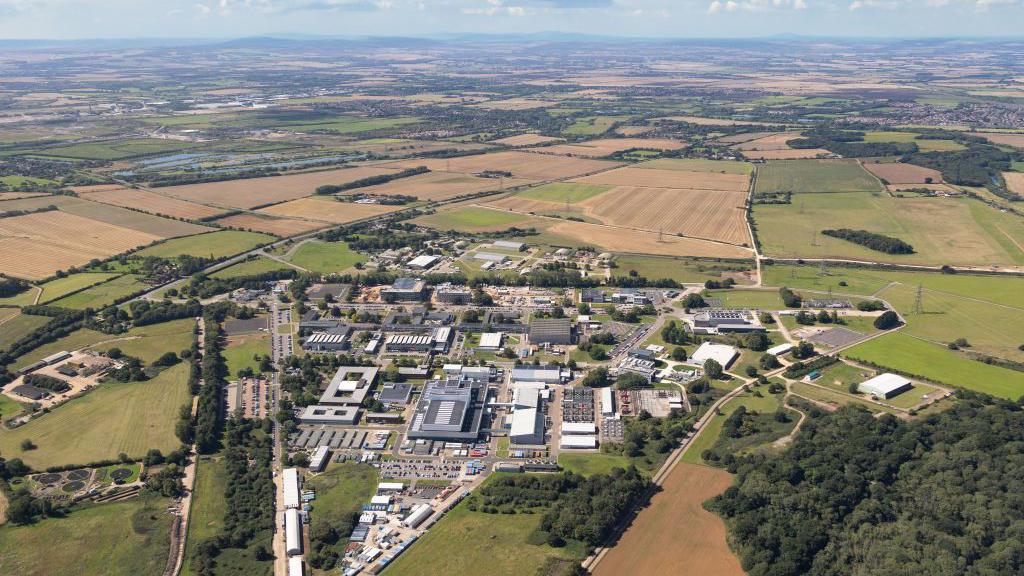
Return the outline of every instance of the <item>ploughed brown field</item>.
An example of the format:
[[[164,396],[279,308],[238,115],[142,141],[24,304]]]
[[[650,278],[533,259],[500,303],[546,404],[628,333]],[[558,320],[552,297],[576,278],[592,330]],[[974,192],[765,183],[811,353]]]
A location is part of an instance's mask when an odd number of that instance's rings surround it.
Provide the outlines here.
[[[79,195],[87,199],[107,204],[140,210],[154,214],[193,220],[203,219],[223,213],[225,210],[191,202],[143,190],[119,187],[107,188],[88,191],[80,191]]]
[[[663,138],[608,138],[572,144],[565,144],[543,147],[535,151],[576,156],[595,157],[605,157],[617,152],[633,149],[676,150],[683,148],[687,145],[679,141]]]
[[[60,270],[85,264],[95,258],[102,259],[130,249],[149,244],[164,237],[123,227],[60,211],[48,211],[0,219],[0,273],[31,280],[45,278]]]
[[[459,157],[447,159],[410,159],[386,164],[387,167],[404,169],[423,165],[432,170],[468,174],[475,174],[487,171],[509,171],[514,178],[533,180],[553,180],[578,176],[614,167],[620,164],[610,161],[563,157],[519,151],[505,151],[496,153]]]
[[[648,506],[642,510],[618,542],[606,555],[593,572],[595,576],[618,576],[628,574],[652,576],[743,576],[744,570],[726,542],[726,528],[721,518],[701,507],[704,501],[723,492],[732,483],[732,476],[725,471],[701,465],[680,463],[669,475],[661,492],[655,494]]]
[[[402,209],[402,206],[391,206],[376,204],[360,204],[338,201],[332,196],[312,196],[272,206],[258,211],[270,215],[341,224],[355,221]]]
[[[890,184],[918,184],[930,183],[939,184],[943,182],[941,173],[937,170],[904,163],[873,163],[867,162],[863,164],[867,170],[879,178]]]
[[[306,173],[208,183],[164,187],[159,189],[160,193],[199,203],[236,208],[250,208],[300,198],[313,194],[318,186],[333,184],[338,185],[369,177],[395,173],[394,167],[381,167],[374,165]]]

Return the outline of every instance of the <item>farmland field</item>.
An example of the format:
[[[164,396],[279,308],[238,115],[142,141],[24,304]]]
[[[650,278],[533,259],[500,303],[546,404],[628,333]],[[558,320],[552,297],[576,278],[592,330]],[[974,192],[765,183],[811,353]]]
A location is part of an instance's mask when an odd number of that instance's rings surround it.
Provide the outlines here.
[[[852,258],[865,261],[941,265],[1024,265],[1024,221],[1012,215],[995,210],[975,200],[964,198],[894,198],[863,193],[828,193],[824,194],[804,194],[794,197],[791,205],[755,205],[753,211],[757,232],[765,254],[780,257],[810,257]],[[892,255],[872,250],[844,240],[821,235],[820,230],[837,228],[862,229],[904,240],[914,247],[915,254]]]
[[[939,171],[910,164],[898,163],[883,163],[867,162],[863,165],[867,170],[882,180],[890,184],[942,183],[942,175]]]
[[[183,255],[211,258],[220,258],[244,252],[262,244],[276,240],[272,236],[264,234],[232,230],[222,230],[208,233],[173,239],[140,251],[134,254],[141,257],[153,256],[163,258],[172,258]]]
[[[866,361],[926,378],[936,382],[960,387],[1014,400],[1024,394],[1024,373],[971,360],[941,345],[934,344],[899,332],[878,337],[846,350],[842,354],[850,359]]]
[[[684,143],[674,140],[662,138],[608,138],[571,144],[562,144],[535,149],[540,152],[590,157],[602,157],[626,150],[633,149],[678,150],[685,147]]]
[[[448,211],[440,211],[434,214],[423,216],[413,222],[440,230],[455,230],[475,232],[503,230],[512,226],[523,227],[529,227],[535,219],[529,216],[477,207],[465,207]]]
[[[301,198],[313,194],[318,186],[332,184],[338,185],[369,177],[395,173],[394,169],[377,166],[361,166],[357,167],[266,177],[164,187],[159,189],[161,193],[198,203],[237,208],[249,208]]]
[[[102,283],[51,302],[55,306],[76,309],[82,309],[89,308],[98,309],[108,306],[118,299],[143,290],[147,287],[137,276],[128,274]]]
[[[197,460],[195,483],[190,511],[184,561],[181,574],[187,576],[192,574],[190,559],[198,544],[206,539],[217,536],[223,528],[224,517],[227,507],[225,496],[225,479],[226,473],[223,460],[215,457],[203,456]]]
[[[678,282],[701,283],[709,279],[720,279],[723,273],[749,269],[751,265],[750,261],[731,262],[727,261],[687,259],[681,259],[653,256],[620,255],[615,258],[617,268],[612,271],[612,275],[628,275],[629,271],[634,270],[641,276],[651,279],[670,278]]]
[[[101,574],[113,576],[157,576],[161,574],[167,562],[172,516],[165,511],[171,500],[164,498],[147,497],[123,502],[93,505],[73,511],[67,517],[43,519],[36,523],[23,526],[0,526],[0,573],[28,576],[49,576],[55,574],[74,576]]]
[[[918,139],[919,134],[911,132],[885,131],[866,131],[863,141],[870,143],[886,142],[901,143],[912,143],[918,146],[921,151],[954,151],[966,148],[961,144],[952,140],[938,139]]]
[[[1020,148],[1024,148],[1024,133],[991,133],[979,132],[975,135],[985,138],[991,142]]]
[[[160,239],[162,237],[100,222],[60,211],[50,211],[0,219],[0,273],[31,279],[44,278],[59,270],[84,264],[95,258],[104,258]]]
[[[348,202],[342,202],[331,196],[312,196],[279,204],[259,210],[260,213],[276,216],[342,224],[373,217],[403,209],[403,206],[393,206],[377,204],[360,204]]]
[[[744,150],[743,153],[747,158],[765,160],[782,160],[805,159],[812,159],[824,154],[829,154],[828,150],[816,148],[810,149],[780,149],[758,150]]]
[[[290,258],[290,262],[304,269],[326,274],[342,272],[360,262],[365,261],[365,257],[349,249],[345,242],[338,242],[330,243],[318,241],[310,241],[301,245]]]
[[[282,237],[289,237],[325,227],[328,223],[288,218],[265,216],[249,213],[243,213],[230,216],[214,221],[223,226],[242,230],[260,232]]]
[[[422,201],[442,201],[461,196],[476,194],[485,191],[506,189],[530,183],[530,181],[518,178],[484,178],[458,173],[448,173],[439,171],[394,180],[387,183],[344,192],[343,195],[355,192],[373,195],[391,196],[396,195],[413,196]]]
[[[668,235],[661,236],[657,233],[568,221],[554,223],[545,233],[555,236],[550,243],[557,243],[557,237],[569,240],[570,244],[596,246],[604,250],[615,252],[662,255],[667,256],[693,256],[715,258],[745,258],[750,256],[750,252],[736,246]]]
[[[91,348],[96,351],[105,352],[113,348],[118,348],[126,355],[136,357],[145,363],[150,364],[168,351],[178,354],[191,346],[195,324],[195,320],[191,318],[183,319],[133,328],[121,335],[111,336],[112,340]]]
[[[535,574],[548,558],[582,559],[570,547],[558,548],[528,543],[527,538],[539,525],[541,518],[540,514],[495,515],[469,511],[464,501],[449,512],[401,556],[396,559],[383,574],[390,576],[407,576],[448,573],[470,576],[492,576],[496,574]]]
[[[760,290],[730,289],[726,290],[709,291],[709,297],[722,299],[722,305],[726,308],[735,308],[769,310],[786,309],[776,289]]]
[[[779,191],[790,191],[794,193],[877,191],[882,189],[878,180],[865,171],[858,162],[849,160],[781,160],[766,163],[758,168],[755,192],[760,193]]]
[[[193,147],[191,143],[174,140],[141,138],[139,139],[125,139],[89,142],[57,146],[38,150],[34,154],[42,156],[88,160],[115,160],[180,151]]]
[[[706,172],[748,175],[753,171],[753,165],[747,162],[710,160],[702,159],[671,159],[665,158],[652,160],[631,166],[640,169],[677,170],[687,172]]]
[[[321,121],[299,122],[300,121],[279,123],[274,125],[279,128],[297,132],[331,132],[341,134],[351,134],[379,130],[401,126],[418,122],[418,118],[370,118],[348,117],[330,117]]]
[[[625,533],[594,570],[595,576],[616,576],[622,574],[673,574],[683,576],[695,576],[711,574],[718,576],[740,576],[744,574],[739,562],[731,551],[727,542],[725,525],[719,517],[703,508],[704,501],[723,492],[731,483],[733,477],[725,471],[701,465],[679,463],[669,475],[661,491],[653,496],[649,505],[641,511]]]
[[[705,171],[689,171],[674,169],[642,168],[630,166],[581,178],[576,181],[591,184],[601,184],[617,186],[630,186],[687,189],[721,190],[743,192],[747,191],[749,180],[746,174],[725,173]]]
[[[40,469],[50,466],[85,463],[107,459],[115,459],[122,451],[134,458],[141,458],[149,448],[157,448],[167,453],[181,445],[174,433],[178,410],[190,397],[187,385],[188,365],[180,364],[164,371],[157,377],[145,382],[108,382],[89,392],[14,430],[0,429],[0,453],[17,454],[30,466]],[[39,448],[26,452],[18,448],[24,439],[31,439]]]
[[[552,180],[578,176],[614,167],[620,164],[611,161],[576,158],[567,158],[550,155],[518,151],[504,151],[495,153],[456,157],[448,159],[412,159],[381,165],[390,168],[414,168],[418,166],[425,166],[431,170],[469,174],[477,174],[488,170],[511,172],[513,178],[532,180]]]
[[[80,273],[69,275],[63,278],[56,278],[40,285],[42,293],[39,299],[40,304],[61,298],[70,293],[91,286],[105,282],[118,276],[114,273]]]
[[[12,371],[19,370],[57,352],[64,351],[72,351],[117,337],[89,329],[83,328],[53,342],[41,346],[17,358],[8,368]]]
[[[490,141],[493,143],[513,147],[531,146],[548,143],[562,141],[562,138],[551,137],[535,134],[521,134]]]
[[[19,339],[27,335],[33,330],[42,326],[49,322],[51,318],[44,316],[37,316],[18,313],[16,309],[9,309],[16,312],[14,315],[7,315],[7,309],[4,309],[4,318],[0,325],[0,350],[4,350]]]
[[[1006,183],[1007,188],[1016,194],[1024,196],[1024,173],[1020,172],[1003,172],[1002,174]]]
[[[127,188],[116,188],[84,194],[87,199],[103,203],[140,210],[154,214],[192,220],[202,219],[222,214],[225,210],[211,207],[166,196],[149,191]]]
[[[292,268],[285,264],[264,256],[258,256],[220,269],[212,273],[210,276],[216,278],[228,278],[258,274],[271,271]]]
[[[749,151],[762,151],[785,150],[790,149],[786,142],[801,137],[796,133],[784,133],[774,134],[736,144],[731,147],[744,152]]]
[[[526,199],[557,203],[568,203],[573,204],[611,190],[612,186],[600,185],[590,185],[581,183],[563,182],[556,182],[528,189],[515,195],[516,197]]]

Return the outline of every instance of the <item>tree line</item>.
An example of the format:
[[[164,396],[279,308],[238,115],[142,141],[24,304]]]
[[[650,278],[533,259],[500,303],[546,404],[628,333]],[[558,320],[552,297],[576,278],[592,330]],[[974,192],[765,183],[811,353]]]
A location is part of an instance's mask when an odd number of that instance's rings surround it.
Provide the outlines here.
[[[913,246],[900,239],[864,230],[844,229],[828,229],[821,231],[824,235],[841,239],[864,246],[873,250],[889,254],[911,254],[915,252]]]

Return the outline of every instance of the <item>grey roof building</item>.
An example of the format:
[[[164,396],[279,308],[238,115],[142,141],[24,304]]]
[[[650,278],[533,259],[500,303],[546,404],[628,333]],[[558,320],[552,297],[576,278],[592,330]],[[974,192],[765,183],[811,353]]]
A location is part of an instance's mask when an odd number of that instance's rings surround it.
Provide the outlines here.
[[[570,344],[572,341],[572,328],[571,321],[566,318],[544,318],[542,319],[535,319],[530,322],[529,329],[529,341],[533,344]]]
[[[486,384],[459,379],[432,380],[426,383],[409,426],[407,437],[413,439],[423,439],[453,441],[465,441],[474,440],[479,436],[484,415],[484,403],[486,399]]]
[[[378,367],[341,366],[337,371],[320,398],[320,404],[329,405],[342,405],[359,406],[366,397],[373,385],[379,371]]]
[[[402,301],[420,301],[424,300],[427,294],[427,287],[426,282],[420,279],[407,277],[396,279],[391,286],[381,290],[381,298],[387,302]]]
[[[413,388],[412,384],[400,383],[389,383],[383,385],[377,397],[378,400],[386,405],[399,405],[403,406],[409,403]]]

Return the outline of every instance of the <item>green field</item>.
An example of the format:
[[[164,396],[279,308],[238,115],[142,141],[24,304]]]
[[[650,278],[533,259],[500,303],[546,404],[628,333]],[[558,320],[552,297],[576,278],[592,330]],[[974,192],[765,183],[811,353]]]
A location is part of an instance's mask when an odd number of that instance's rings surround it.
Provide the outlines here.
[[[628,275],[630,271],[636,271],[638,275],[650,279],[669,278],[681,283],[702,283],[709,279],[722,279],[722,273],[743,270],[749,270],[752,263],[743,261],[728,261],[706,260],[690,258],[679,258],[622,254],[616,256],[614,261],[617,267],[611,271],[613,276],[623,276]]]
[[[308,478],[304,483],[304,487],[315,491],[316,497],[312,504],[311,518],[313,531],[323,524],[336,526],[344,521],[343,519],[359,513],[363,505],[368,503],[371,497],[375,494],[378,481],[378,469],[372,466],[350,462],[336,464],[330,464],[324,472]],[[343,555],[349,534],[344,533],[335,548]]]
[[[182,363],[164,371],[150,381],[125,383],[109,382],[14,430],[0,429],[0,453],[13,458],[15,454],[35,469],[72,464],[82,464],[107,459],[114,459],[123,452],[134,458],[140,458],[152,447],[167,453],[181,445],[173,433],[179,409],[190,397],[187,385],[188,366]],[[31,439],[39,448],[23,452],[19,446],[24,439]]]
[[[110,305],[119,299],[126,297],[137,292],[144,291],[147,287],[137,276],[128,274],[91,287],[79,292],[51,302],[55,306],[76,309],[83,309],[90,308],[98,310]]]
[[[725,420],[734,411],[740,406],[745,406],[748,411],[752,410],[762,413],[774,413],[780,405],[781,395],[772,395],[767,392],[767,387],[759,387],[762,397],[755,396],[750,392],[745,392],[731,399],[721,406],[719,414],[715,416],[704,425],[703,430],[691,444],[680,460],[692,464],[704,464],[702,455],[704,451],[712,448],[718,440]]]
[[[863,192],[882,191],[882,187],[878,180],[864,169],[858,162],[851,160],[786,160],[770,161],[758,167],[755,193],[786,191],[798,193],[841,192]]]
[[[167,322],[139,327],[130,329],[127,333],[113,337],[117,339],[95,347],[98,351],[106,351],[112,348],[118,348],[126,355],[137,357],[147,364],[152,362],[169,351],[179,354],[183,350],[190,348],[192,342],[195,320],[191,318],[187,318]]]
[[[234,378],[242,368],[250,368],[255,372],[259,372],[259,362],[254,359],[254,355],[270,355],[270,335],[265,332],[258,332],[248,334],[233,336],[228,340],[228,345],[222,353],[228,368],[230,378]]]
[[[802,194],[793,197],[792,204],[754,205],[753,212],[757,234],[765,255],[798,258],[843,258],[874,262],[888,262],[933,265],[1024,265],[1024,220],[1012,214],[1000,212],[970,198],[900,198],[864,193],[831,193],[827,194]],[[821,230],[838,228],[860,229],[904,240],[914,247],[915,253],[892,255],[870,249],[848,241],[823,235]]]
[[[558,456],[558,465],[565,470],[586,476],[607,473],[614,468],[628,468],[631,463],[627,457],[613,454],[593,453],[575,453],[561,452]]]
[[[778,310],[786,308],[782,302],[777,289],[759,290],[728,289],[730,290],[713,290],[708,292],[708,296],[712,298],[722,298],[723,308],[739,308],[769,310]]]
[[[497,574],[535,575],[548,558],[582,560],[582,552],[571,547],[557,548],[529,543],[526,538],[540,526],[541,514],[496,515],[470,511],[464,502],[454,508],[383,572],[384,576],[417,576],[441,574],[458,574],[462,576],[493,576]]]
[[[966,149],[964,145],[952,140],[917,139],[918,133],[909,132],[887,131],[866,131],[863,141],[870,143],[890,142],[895,143],[915,143],[921,151],[954,151]]]
[[[115,160],[132,158],[141,156],[175,152],[192,148],[195,144],[178,140],[139,138],[137,139],[123,139],[80,143],[47,148],[34,151],[36,155],[42,156],[88,160]]]
[[[196,475],[187,534],[185,558],[182,567],[181,575],[186,576],[192,574],[190,559],[198,543],[218,535],[223,528],[223,521],[227,506],[225,498],[225,467],[221,458],[202,456],[197,463]]]
[[[39,299],[39,303],[47,303],[61,298],[70,293],[116,278],[119,274],[107,273],[78,273],[62,278],[57,278],[40,285],[43,291]]]
[[[556,182],[529,189],[516,195],[523,198],[542,201],[574,204],[611,190],[613,186],[606,185],[565,182]]]
[[[0,351],[6,348],[35,329],[44,325],[50,321],[51,317],[28,315],[19,313],[0,324]]]
[[[753,169],[753,165],[747,162],[709,160],[705,159],[673,159],[667,158],[654,160],[635,165],[636,168],[669,170],[724,173],[735,174],[750,174]]]
[[[354,117],[350,118],[336,117],[324,121],[316,122],[294,123],[290,122],[274,125],[276,127],[297,132],[330,132],[342,134],[347,134],[372,131],[392,128],[419,122],[418,118],[411,117],[389,118],[376,118],[370,119]]]
[[[309,241],[301,245],[288,260],[295,265],[314,272],[329,274],[330,273],[339,273],[353,266],[357,263],[366,261],[365,257],[349,248],[345,242],[333,242]]]
[[[573,135],[590,136],[603,134],[616,123],[629,120],[630,116],[590,116],[577,119],[572,125],[563,130],[563,134]]]
[[[11,188],[20,188],[25,185],[29,185],[32,187],[39,187],[59,184],[56,181],[44,178],[14,175],[10,175],[1,177],[0,178],[0,183]]]
[[[152,256],[164,258],[170,258],[182,255],[190,255],[198,257],[215,258],[227,257],[244,252],[262,244],[276,240],[272,235],[243,231],[229,230],[222,230],[213,232],[173,239],[137,252],[135,255],[142,257]]]
[[[23,412],[24,408],[21,404],[6,395],[0,394],[0,421],[5,421]]]
[[[57,352],[64,351],[72,351],[87,347],[100,342],[113,339],[118,337],[83,328],[53,342],[45,344],[17,358],[8,369],[14,371],[23,368]]]
[[[444,211],[414,219],[414,223],[441,230],[469,231],[467,232],[501,230],[514,226],[528,226],[530,222],[536,220],[530,216],[497,210],[473,207],[465,207],[449,211]]]
[[[842,406],[854,404],[864,407],[873,413],[901,414],[903,413],[890,407],[877,404],[859,396],[852,396],[845,392],[841,393],[828,388],[824,388],[801,382],[795,382],[790,385],[790,389],[793,394],[807,399],[816,400],[827,405]]]
[[[940,345],[930,343],[902,333],[894,333],[878,337],[844,351],[842,355],[855,360],[863,360],[938,382],[1015,400],[1024,394],[1024,373],[994,366],[971,360]]]
[[[160,576],[167,562],[172,516],[165,511],[170,501],[164,498],[147,498],[115,503],[94,505],[73,511],[65,518],[49,518],[30,525],[0,527],[0,573],[23,576],[87,576],[100,574],[112,576]]]
[[[232,278],[244,276],[260,274],[277,270],[292,269],[291,266],[264,256],[259,256],[255,258],[243,261],[215,271],[210,276],[214,278]]]

